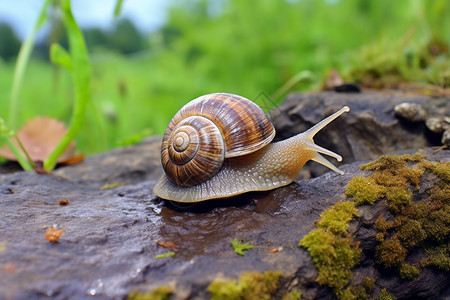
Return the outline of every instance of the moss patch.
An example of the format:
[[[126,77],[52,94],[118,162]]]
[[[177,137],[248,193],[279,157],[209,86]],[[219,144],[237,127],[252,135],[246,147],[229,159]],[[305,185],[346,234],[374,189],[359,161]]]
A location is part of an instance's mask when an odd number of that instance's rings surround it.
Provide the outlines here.
[[[380,216],[373,225],[377,232],[376,238],[379,242],[375,252],[375,261],[386,268],[395,268],[403,279],[416,279],[420,274],[420,268],[426,266],[436,267],[447,272],[450,268],[450,254],[447,246],[450,230],[450,162],[430,162],[418,153],[414,155],[392,156],[382,156],[378,160],[361,166],[362,170],[374,171],[366,178],[358,176],[349,181],[346,191],[347,196],[352,197],[357,205],[374,203],[378,200],[384,198],[388,204],[389,212],[386,216]],[[413,195],[420,188],[419,184],[424,175],[438,177],[434,187],[429,187],[426,193],[421,195],[422,200],[417,202],[413,201]],[[412,249],[437,249],[439,250],[428,250],[424,260],[414,265],[407,263],[409,254]],[[391,299],[391,295],[382,291],[378,299]]]
[[[400,225],[397,230],[399,239],[406,248],[411,248],[418,244],[425,239],[427,235],[421,224],[419,221],[407,218]]]
[[[407,252],[399,240],[397,235],[396,235],[384,241],[379,245],[377,246],[376,251],[376,258],[377,262],[382,264],[386,267],[393,267],[400,266],[404,263],[406,256]]]
[[[346,190],[346,195],[353,198],[357,205],[368,204],[372,204],[381,198],[386,197],[389,203],[389,208],[397,213],[404,207],[409,204],[412,198],[412,192],[409,187],[412,185],[418,190],[419,186],[420,178],[424,172],[424,168],[420,166],[414,167],[409,167],[407,162],[424,162],[424,157],[419,154],[409,155],[399,156],[381,156],[378,160],[359,166],[363,170],[376,171],[366,178],[359,176],[354,177],[348,184]]]
[[[378,297],[374,298],[377,300],[395,300],[396,298],[385,289],[382,289],[379,294]]]
[[[366,204],[372,204],[383,196],[385,192],[384,188],[377,184],[373,178],[365,178],[361,176],[356,176],[348,183],[346,191],[346,195],[353,198],[357,205]]]
[[[242,273],[238,281],[222,279],[216,279],[209,285],[208,290],[211,295],[212,300],[238,299],[247,300],[255,300],[259,299],[263,300],[267,299],[268,300],[272,299],[274,294],[278,288],[279,279],[282,273],[277,271],[267,271],[263,273],[257,272]]]
[[[170,299],[170,295],[172,294],[172,289],[168,287],[164,286],[161,286],[148,293],[136,292],[132,292],[128,295],[127,299],[130,300],[166,300]]]
[[[342,202],[335,205],[322,213],[318,223],[318,228],[313,230],[300,241],[299,246],[304,247],[308,250],[319,272],[319,274],[316,280],[321,284],[327,285],[333,288],[336,295],[342,299],[348,296],[352,291],[345,288],[352,276],[351,269],[358,263],[361,252],[353,238],[347,234],[349,223],[357,214],[357,210],[354,202]]]
[[[299,246],[304,247],[308,250],[319,272],[317,282],[332,287],[338,299],[367,299],[376,282],[369,278],[359,286],[348,286],[352,275],[351,270],[358,263],[361,252],[358,245],[348,233],[349,222],[358,215],[356,205],[372,204],[381,199],[385,199],[388,205],[388,212],[377,219],[373,225],[377,232],[376,238],[379,242],[375,250],[375,260],[378,265],[396,270],[401,278],[414,281],[420,274],[421,268],[427,266],[447,271],[450,269],[450,251],[446,245],[450,230],[450,188],[449,184],[450,174],[450,162],[429,162],[420,154],[399,156],[382,156],[379,160],[360,166],[362,170],[373,171],[368,177],[356,176],[346,186],[346,195],[355,201],[338,203],[323,213],[317,223],[317,228],[313,230],[300,241]],[[412,249],[420,251],[424,248],[437,250],[427,250],[427,254],[422,262],[410,264],[407,257]],[[437,181],[433,187],[427,187],[427,192],[420,190],[420,183],[425,174],[427,179],[436,175]],[[376,299],[396,299],[383,288]],[[419,190],[421,201],[412,201]]]
[[[318,227],[323,229],[328,230],[335,234],[346,234],[349,226],[349,222],[355,217],[357,217],[357,210],[354,203],[348,201],[346,202],[341,202],[334,205],[332,209],[327,210],[322,213],[319,221],[318,222]]]
[[[302,292],[297,290],[294,290],[292,291],[284,296],[283,296],[282,300],[300,300],[301,298]]]
[[[420,270],[415,266],[405,263],[403,264],[402,264],[399,270],[400,277],[406,279],[413,279],[418,277],[420,273]]]
[[[449,272],[450,272],[450,248],[448,247],[443,246],[430,250],[427,251],[427,256],[422,263],[424,267],[425,266],[432,266],[444,271]]]
[[[446,183],[450,183],[450,162],[433,163],[428,161],[425,161],[420,165],[430,171],[437,176]]]

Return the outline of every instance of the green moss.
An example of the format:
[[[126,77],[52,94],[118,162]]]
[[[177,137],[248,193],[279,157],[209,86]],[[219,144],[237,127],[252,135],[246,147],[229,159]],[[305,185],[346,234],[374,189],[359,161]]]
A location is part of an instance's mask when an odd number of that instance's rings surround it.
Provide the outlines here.
[[[391,171],[392,170],[381,170],[383,171],[378,171],[372,174],[369,178],[372,178],[376,184],[386,187],[405,187],[407,184],[407,179],[403,177],[397,177],[399,178],[394,177]]]
[[[377,160],[360,166],[360,170],[374,170],[376,171],[388,169],[399,169],[403,167],[407,166],[406,162],[421,162],[425,160],[424,156],[418,153],[412,155],[408,154],[400,156],[398,155],[382,156]]]
[[[208,291],[211,295],[212,300],[253,300],[261,299],[262,300],[271,300],[278,287],[278,282],[282,273],[277,271],[267,271],[263,273],[257,272],[242,273],[238,281],[226,279],[216,279],[208,286]]]
[[[413,279],[418,277],[420,273],[420,270],[416,267],[412,265],[405,263],[403,264],[402,264],[399,270],[400,277],[406,279]]]
[[[395,226],[393,221],[388,221],[382,216],[380,216],[375,222],[375,230],[376,228],[378,232],[379,231],[385,232],[390,229],[394,227]]]
[[[417,188],[424,170],[421,166],[408,167],[407,162],[412,162],[423,161],[423,157],[418,154],[413,155],[393,156],[381,156],[378,160],[359,166],[363,170],[376,171],[366,178],[359,176],[355,177],[347,184],[346,195],[353,198],[357,205],[366,204],[373,204],[379,199],[385,196],[388,200],[390,209],[396,212],[400,212],[411,201],[412,195],[409,185],[411,184]]]
[[[365,279],[364,277],[363,285],[365,289],[371,291],[375,286],[375,280],[374,278],[366,277]]]
[[[380,198],[384,196],[385,189],[381,186],[376,183],[372,178],[366,178],[359,176],[355,176],[348,184],[346,188],[346,195],[353,198],[353,199],[357,205],[368,204],[372,204]]]
[[[372,170],[377,171],[389,169],[398,169],[402,168],[406,166],[406,160],[401,157],[397,155],[394,155],[390,156],[382,156],[375,161],[359,166],[361,170]]]
[[[402,188],[398,187],[394,187],[389,189],[388,189],[386,193],[386,198],[388,201],[390,210],[397,213],[401,212],[405,207],[411,203],[412,196],[412,192],[409,190]]]
[[[385,197],[390,213],[394,217],[394,221],[388,221],[382,216],[375,221],[374,227],[377,231],[376,238],[380,243],[375,250],[375,259],[377,263],[387,268],[396,268],[401,278],[408,279],[416,278],[420,273],[420,268],[426,266],[435,266],[443,270],[448,270],[450,266],[449,252],[443,251],[433,256],[429,255],[420,263],[413,265],[405,263],[409,250],[415,247],[448,247],[447,243],[450,235],[450,177],[450,162],[428,162],[420,153],[415,155],[391,156],[382,156],[377,160],[361,166],[362,170],[374,171],[366,178],[358,176],[349,181],[346,192],[347,196],[352,197],[357,205],[374,203],[379,199]],[[420,191],[421,202],[413,202],[414,189],[419,191],[421,178],[425,172],[434,174],[438,178],[434,186],[426,187],[429,197]]]
[[[343,202],[336,204],[332,207],[324,212],[318,222],[318,228],[313,230],[300,241],[299,246],[304,247],[308,250],[318,270],[319,274],[316,280],[321,284],[327,285],[333,288],[336,294],[339,298],[349,294],[344,289],[350,280],[352,275],[351,270],[359,261],[361,251],[358,247],[358,243],[354,242],[353,238],[347,234],[348,225],[352,218],[357,215],[357,211],[353,202]]]
[[[358,263],[360,254],[361,252],[357,245],[350,236],[346,237],[336,236],[332,232],[319,228],[312,231],[302,239],[299,245],[306,248],[309,252],[319,272],[317,280],[320,284],[325,284],[338,290],[344,288],[351,278],[351,269]]]
[[[129,300],[166,300],[170,299],[170,295],[172,294],[172,289],[166,286],[160,286],[155,289],[149,293],[133,292],[130,293],[127,298]]]
[[[375,283],[375,279],[366,277],[360,286],[351,286],[347,287],[345,290],[340,291],[337,298],[341,300],[365,300],[370,298],[369,295],[370,291],[374,289]]]
[[[416,152],[416,153],[412,154],[414,155],[406,154],[401,156],[405,161],[414,162],[420,162],[425,161],[425,157],[421,154]]]
[[[448,247],[444,246],[443,247],[439,247],[435,249],[428,251],[427,256],[424,260],[422,264],[424,265],[422,266],[432,266],[437,267],[437,268],[447,272],[450,272],[450,250]]]
[[[419,166],[411,167],[405,167],[399,170],[397,174],[396,178],[400,178],[402,177],[406,179],[412,184],[414,185],[417,190],[419,189],[419,185],[421,176],[424,174],[424,169],[418,165]]]
[[[423,228],[431,240],[438,242],[444,242],[448,241],[450,230],[450,206],[446,206],[439,209],[431,212],[428,217],[422,219]]]
[[[382,264],[386,267],[397,267],[404,263],[406,256],[407,252],[405,248],[404,248],[399,240],[397,234],[392,237],[384,241],[376,247],[376,259],[378,263]]]
[[[346,234],[348,229],[349,223],[353,218],[358,216],[356,207],[354,202],[346,201],[348,202],[341,202],[334,205],[333,209],[329,209],[322,213],[320,219],[318,223],[318,227],[330,230],[332,232],[335,234]]]
[[[408,218],[417,220],[425,218],[427,218],[430,213],[430,208],[429,204],[424,201],[421,201],[417,203],[411,203],[403,209],[402,214],[404,216]]]
[[[445,204],[450,204],[450,197],[448,196],[450,193],[450,185],[448,184],[447,184],[442,187],[437,186],[430,190],[430,200],[436,203]]]
[[[385,289],[382,289],[376,299],[377,300],[395,300],[396,298]]]
[[[302,292],[298,290],[294,290],[292,291],[284,296],[283,296],[282,300],[300,300],[301,298]]]
[[[361,286],[351,286],[343,290],[338,292],[337,297],[338,299],[343,300],[364,300],[369,299],[369,297],[365,288]]]
[[[427,237],[425,230],[423,230],[420,222],[411,219],[407,219],[398,229],[398,236],[403,245],[407,248],[411,248],[413,247],[422,241]]]
[[[383,241],[386,235],[388,230],[394,227],[395,225],[393,221],[386,221],[384,217],[382,216],[380,216],[375,222],[375,229],[378,231],[376,235],[376,239],[381,242],[382,241]]]
[[[446,183],[450,183],[450,162],[443,162],[435,163],[427,161],[425,161],[420,164],[421,167],[425,168],[430,171],[437,176]]]

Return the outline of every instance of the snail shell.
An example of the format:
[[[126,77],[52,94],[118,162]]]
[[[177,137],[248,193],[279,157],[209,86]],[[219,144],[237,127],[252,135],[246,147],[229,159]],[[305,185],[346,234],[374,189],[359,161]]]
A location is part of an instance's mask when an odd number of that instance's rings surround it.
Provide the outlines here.
[[[225,158],[228,158],[245,155],[260,149],[270,143],[276,133],[273,126],[268,118],[261,108],[251,101],[243,97],[235,95],[222,93],[217,93],[199,97],[190,102],[178,111],[169,124],[164,134],[161,153],[162,165],[169,180],[180,186],[188,186],[195,185],[211,178],[219,171]]]
[[[231,94],[219,93],[202,96],[193,100],[187,104],[177,113],[169,124],[163,138],[161,154],[162,164],[166,174],[162,176],[153,191],[158,197],[179,202],[197,202],[212,199],[229,197],[251,191],[269,190],[289,184],[295,179],[305,163],[311,159],[341,174],[344,174],[318,152],[334,157],[340,162],[342,157],[331,151],[314,144],[313,137],[320,130],[343,113],[349,111],[347,105],[308,130],[288,139],[271,144],[275,131],[272,124],[261,108],[251,101],[243,97]]]

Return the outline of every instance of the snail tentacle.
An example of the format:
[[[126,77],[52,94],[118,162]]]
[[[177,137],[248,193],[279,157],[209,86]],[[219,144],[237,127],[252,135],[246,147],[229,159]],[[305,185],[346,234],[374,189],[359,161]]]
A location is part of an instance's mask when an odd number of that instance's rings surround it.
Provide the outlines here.
[[[310,160],[312,160],[323,165],[336,172],[340,174],[340,175],[344,175],[346,173],[335,166],[325,158],[321,155],[318,152],[315,157]],[[338,161],[340,161],[339,159]]]

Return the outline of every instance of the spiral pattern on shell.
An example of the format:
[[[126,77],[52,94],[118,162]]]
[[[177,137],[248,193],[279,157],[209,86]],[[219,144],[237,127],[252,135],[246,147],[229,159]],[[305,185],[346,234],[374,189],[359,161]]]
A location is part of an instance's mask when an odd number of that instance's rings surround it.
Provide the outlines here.
[[[270,121],[261,108],[251,101],[241,96],[223,93],[217,93],[199,97],[191,101],[178,111],[169,124],[163,138],[161,156],[163,167],[168,178],[174,183],[181,186],[188,186],[195,185],[209,179],[219,171],[225,158],[245,155],[260,149],[272,141],[275,131]]]

